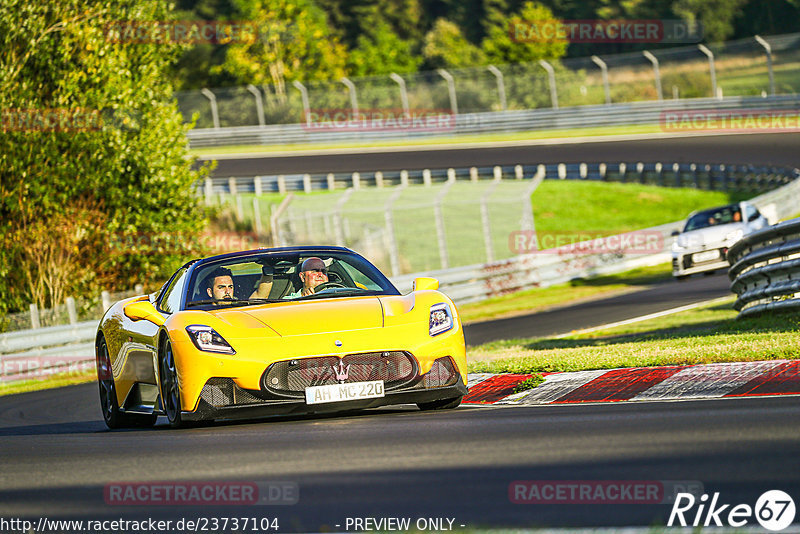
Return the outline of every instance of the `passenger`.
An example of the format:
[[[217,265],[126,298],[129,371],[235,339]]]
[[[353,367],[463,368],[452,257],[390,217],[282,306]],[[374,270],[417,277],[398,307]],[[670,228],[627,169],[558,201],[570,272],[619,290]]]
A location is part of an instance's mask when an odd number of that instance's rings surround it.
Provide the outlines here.
[[[312,257],[306,259],[301,265],[298,275],[303,283],[303,287],[292,293],[286,295],[282,298],[288,299],[295,298],[302,296],[308,296],[314,294],[316,287],[329,281],[325,264],[319,257]]]

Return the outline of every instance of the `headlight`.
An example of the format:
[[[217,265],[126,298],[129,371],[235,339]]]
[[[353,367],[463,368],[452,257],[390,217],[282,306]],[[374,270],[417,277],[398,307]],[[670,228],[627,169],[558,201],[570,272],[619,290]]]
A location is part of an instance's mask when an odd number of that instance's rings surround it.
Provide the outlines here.
[[[186,327],[187,333],[197,348],[202,351],[214,352],[230,354],[235,354],[235,352],[225,339],[212,328],[208,326],[200,325],[191,325]]]
[[[726,241],[731,241],[735,242],[739,240],[743,237],[743,231],[742,229],[738,229],[738,230],[728,233],[725,238]]]
[[[454,325],[453,314],[448,304],[444,303],[438,303],[440,304],[433,305],[430,310],[429,327],[429,335],[434,336],[452,329]]]

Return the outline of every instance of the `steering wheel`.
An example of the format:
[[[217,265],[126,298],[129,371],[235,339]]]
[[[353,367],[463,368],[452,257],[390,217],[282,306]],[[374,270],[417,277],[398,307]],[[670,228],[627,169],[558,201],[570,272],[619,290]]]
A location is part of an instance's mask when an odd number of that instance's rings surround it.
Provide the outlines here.
[[[318,285],[314,288],[314,292],[317,293],[332,288],[346,288],[346,286],[338,282],[329,281]]]

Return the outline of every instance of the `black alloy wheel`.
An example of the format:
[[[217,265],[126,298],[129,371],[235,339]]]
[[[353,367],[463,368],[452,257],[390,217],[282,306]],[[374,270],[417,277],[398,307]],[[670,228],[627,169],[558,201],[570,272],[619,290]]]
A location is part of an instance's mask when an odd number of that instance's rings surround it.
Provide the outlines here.
[[[101,408],[105,423],[109,429],[114,429],[134,427],[145,427],[152,426],[156,421],[158,415],[144,414],[130,414],[122,412],[119,408],[108,349],[105,339],[101,337],[97,347],[96,357]]]

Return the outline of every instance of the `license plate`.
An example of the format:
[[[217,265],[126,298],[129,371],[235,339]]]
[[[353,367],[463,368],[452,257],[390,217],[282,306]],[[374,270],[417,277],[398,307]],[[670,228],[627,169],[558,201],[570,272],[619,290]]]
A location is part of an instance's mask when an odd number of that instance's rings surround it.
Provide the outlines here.
[[[306,403],[310,405],[315,404],[384,397],[384,380],[373,381],[357,382],[350,383],[308,387],[305,389]]]
[[[720,256],[718,250],[712,250],[708,251],[700,252],[692,255],[692,260],[697,263],[718,259]]]

